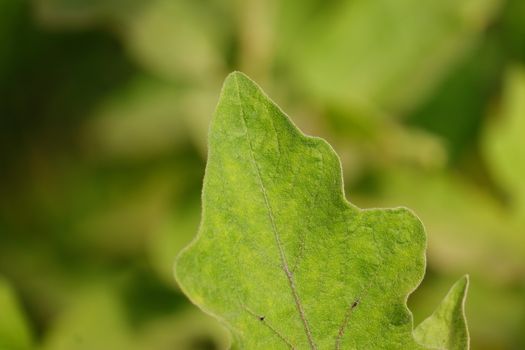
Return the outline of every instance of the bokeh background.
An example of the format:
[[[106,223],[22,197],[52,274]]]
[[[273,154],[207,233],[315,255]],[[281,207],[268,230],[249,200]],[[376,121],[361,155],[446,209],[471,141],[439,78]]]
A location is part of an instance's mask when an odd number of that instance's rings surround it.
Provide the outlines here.
[[[229,343],[222,327],[199,311],[181,294],[172,276],[173,257],[195,235],[200,215],[200,189],[205,165],[207,128],[224,78],[231,70],[241,70],[256,80],[305,132],[326,138],[342,157],[348,199],[362,207],[409,206],[425,223],[429,236],[427,276],[409,301],[417,323],[430,314],[454,281],[466,272],[472,276],[467,308],[473,349],[525,349],[525,0],[11,0],[0,0],[0,350],[225,349]]]

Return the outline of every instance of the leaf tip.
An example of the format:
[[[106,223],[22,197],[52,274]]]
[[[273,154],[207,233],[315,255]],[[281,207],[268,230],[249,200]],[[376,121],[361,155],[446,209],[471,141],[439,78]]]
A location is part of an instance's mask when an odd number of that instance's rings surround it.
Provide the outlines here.
[[[465,304],[469,283],[469,276],[467,273],[457,281],[453,285],[441,303],[431,316],[422,322],[414,331],[415,339],[421,344],[433,348],[442,348],[452,350],[464,350],[469,349],[470,344],[470,340],[465,311]]]
[[[255,84],[253,80],[249,78],[246,74],[240,71],[234,71],[230,73],[229,73],[225,80],[224,85],[226,86],[230,84],[237,84],[242,81],[243,82],[248,82],[254,84]]]
[[[461,302],[464,303],[465,299],[466,299],[466,295],[468,291],[470,281],[470,277],[467,273],[455,282],[451,289],[451,292],[454,291],[460,295]],[[464,305],[462,305],[462,308],[464,308]]]

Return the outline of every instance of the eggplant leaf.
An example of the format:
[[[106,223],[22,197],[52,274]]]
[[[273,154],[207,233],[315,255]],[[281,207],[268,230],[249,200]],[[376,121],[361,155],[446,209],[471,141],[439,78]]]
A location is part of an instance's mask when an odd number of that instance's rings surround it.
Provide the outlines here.
[[[406,305],[407,298],[424,277],[426,237],[421,221],[409,210],[404,208],[362,210],[349,203],[344,197],[340,160],[328,143],[321,139],[303,135],[254,82],[241,73],[232,73],[226,80],[210,130],[208,160],[203,192],[203,216],[198,236],[178,257],[175,276],[186,295],[203,310],[217,317],[230,329],[235,347],[253,349],[425,349],[414,339],[412,316]],[[452,330],[441,327],[435,331],[445,338]]]

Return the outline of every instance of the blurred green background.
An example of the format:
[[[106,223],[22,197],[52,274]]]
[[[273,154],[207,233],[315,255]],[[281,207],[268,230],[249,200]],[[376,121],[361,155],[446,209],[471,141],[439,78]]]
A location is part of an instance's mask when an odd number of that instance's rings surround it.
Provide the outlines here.
[[[226,349],[228,336],[215,321],[201,313],[182,296],[172,276],[173,257],[195,235],[200,215],[200,189],[205,165],[207,128],[224,78],[231,70],[241,70],[256,80],[305,132],[326,138],[342,157],[348,198],[360,207],[409,206],[425,223],[429,237],[427,277],[409,301],[417,323],[430,314],[456,278],[468,272],[472,281],[467,307],[473,349],[525,349],[525,0],[18,0],[0,0],[0,350]]]

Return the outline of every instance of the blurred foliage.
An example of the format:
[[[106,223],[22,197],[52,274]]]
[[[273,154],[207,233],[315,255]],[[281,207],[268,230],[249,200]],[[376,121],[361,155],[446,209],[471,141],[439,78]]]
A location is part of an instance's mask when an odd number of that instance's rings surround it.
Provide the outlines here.
[[[524,349],[525,336],[525,152],[525,2],[521,0],[377,0],[269,0],[0,0],[0,275],[0,348],[23,349],[34,346],[45,349],[125,348],[152,349],[218,349],[227,347],[228,340],[220,326],[190,305],[179,292],[171,276],[173,256],[194,235],[199,219],[200,188],[205,164],[207,128],[224,78],[231,70],[240,69],[259,82],[303,130],[325,137],[342,157],[349,199],[361,207],[409,205],[425,222],[429,237],[427,278],[409,301],[418,321],[434,307],[454,279],[467,272],[473,277],[467,308],[474,349]]]
[[[0,279],[0,309],[2,313],[2,317],[0,319],[0,349],[10,349],[17,350],[32,349],[32,334],[28,327],[27,321],[13,290],[9,284],[4,279]]]
[[[492,121],[494,125],[487,126],[484,148],[490,171],[501,186],[509,201],[510,210],[515,211],[519,218],[525,218],[525,187],[522,180],[525,176],[525,139],[524,135],[525,127],[525,71],[521,69],[514,69],[509,72],[506,80],[502,105],[498,120]]]

